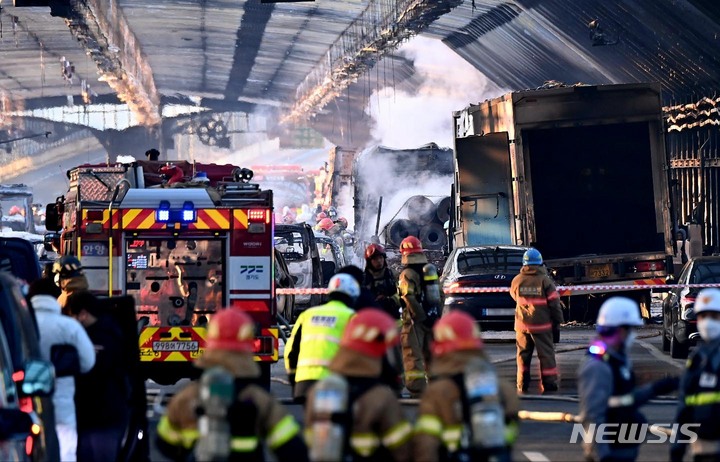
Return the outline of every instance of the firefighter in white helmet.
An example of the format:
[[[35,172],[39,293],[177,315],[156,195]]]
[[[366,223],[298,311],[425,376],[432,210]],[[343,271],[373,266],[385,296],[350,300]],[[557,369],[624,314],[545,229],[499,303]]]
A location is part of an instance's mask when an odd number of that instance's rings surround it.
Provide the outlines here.
[[[330,364],[330,374],[314,385],[309,394],[305,414],[305,436],[308,443],[310,460],[323,462],[336,461],[407,461],[411,459],[411,448],[412,426],[407,420],[393,390],[381,380],[383,358],[389,349],[398,343],[399,335],[395,320],[378,308],[363,308],[351,319],[343,333],[339,351]]]
[[[677,423],[681,425],[686,424],[699,424],[694,430],[699,438],[689,445],[695,462],[716,461],[720,460],[720,426],[717,419],[720,414],[720,335],[720,288],[706,288],[699,292],[695,302],[694,309],[697,319],[697,328],[703,342],[697,347],[687,362],[686,369],[681,381],[678,403]],[[687,438],[680,438],[671,447],[671,462],[682,462],[685,451]]]
[[[420,401],[414,440],[414,461],[427,462],[454,460],[491,461],[499,462],[511,460],[511,448],[517,436],[518,428],[518,396],[509,384],[501,382],[485,351],[479,327],[473,317],[459,310],[453,310],[441,318],[433,327],[431,380]]]
[[[601,424],[645,424],[645,417],[639,412],[639,407],[655,396],[669,393],[677,389],[678,377],[668,377],[638,388],[635,385],[635,376],[629,360],[630,350],[636,336],[636,329],[643,325],[639,306],[634,300],[617,296],[609,298],[602,304],[597,321],[598,336],[589,346],[587,358],[580,368],[578,378],[578,387],[580,414],[585,431],[589,432],[593,423],[595,431]],[[606,435],[602,440],[615,440],[609,443],[599,442],[584,444],[586,461],[634,461],[638,455],[640,442],[627,442],[619,431],[614,437]],[[592,440],[597,440],[592,432]]]
[[[166,414],[160,419],[157,429],[158,449],[173,460],[221,461],[265,461],[264,445],[268,447],[280,461],[307,461],[307,450],[301,435],[299,423],[258,383],[262,372],[253,357],[255,324],[252,318],[238,308],[225,308],[214,315],[208,325],[206,350],[196,363],[203,371],[200,380],[192,382],[172,398],[168,405]]]
[[[346,274],[335,274],[328,283],[328,302],[306,310],[298,317],[285,348],[285,364],[295,400],[300,403],[304,402],[308,391],[313,384],[327,375],[330,362],[338,351],[340,340],[346,325],[355,312],[353,306],[360,293],[360,286],[353,276]]]

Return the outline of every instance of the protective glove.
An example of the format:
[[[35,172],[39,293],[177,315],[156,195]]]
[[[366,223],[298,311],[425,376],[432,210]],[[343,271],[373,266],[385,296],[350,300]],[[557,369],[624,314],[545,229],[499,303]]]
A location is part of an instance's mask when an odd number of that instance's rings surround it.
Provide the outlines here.
[[[652,387],[653,393],[655,396],[668,394],[678,389],[680,380],[676,375],[672,377],[667,377],[659,380],[653,383]]]

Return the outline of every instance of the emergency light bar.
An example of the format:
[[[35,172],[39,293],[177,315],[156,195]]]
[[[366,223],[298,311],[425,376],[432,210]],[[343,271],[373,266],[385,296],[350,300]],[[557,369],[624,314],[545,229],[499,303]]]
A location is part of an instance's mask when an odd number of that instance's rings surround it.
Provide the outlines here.
[[[182,209],[171,209],[169,201],[161,201],[157,210],[156,211],[156,221],[164,223],[189,223],[196,222],[197,218],[197,213],[192,202],[188,201],[184,202]]]

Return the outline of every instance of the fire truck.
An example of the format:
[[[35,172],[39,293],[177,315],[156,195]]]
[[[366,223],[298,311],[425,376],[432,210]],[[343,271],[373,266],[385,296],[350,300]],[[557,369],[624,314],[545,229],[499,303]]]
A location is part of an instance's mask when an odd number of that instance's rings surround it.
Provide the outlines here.
[[[269,386],[271,363],[278,361],[278,335],[273,277],[273,193],[250,182],[253,171],[232,165],[201,164],[182,161],[170,162],[137,161],[131,164],[82,165],[68,171],[69,190],[46,209],[46,228],[56,233],[46,237],[46,242],[53,242],[62,255],[76,255],[81,261],[91,289],[98,294],[110,296],[130,295],[135,301],[139,334],[140,361],[145,377],[166,385],[197,374],[191,363],[204,352],[207,323],[214,313],[227,307],[242,309],[256,321],[255,359],[260,363],[264,384]]]

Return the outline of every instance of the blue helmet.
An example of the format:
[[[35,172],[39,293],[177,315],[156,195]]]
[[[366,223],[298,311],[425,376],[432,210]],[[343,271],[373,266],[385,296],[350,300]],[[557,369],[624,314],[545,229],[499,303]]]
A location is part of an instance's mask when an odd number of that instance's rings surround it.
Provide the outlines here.
[[[543,261],[541,253],[537,249],[533,248],[529,248],[523,255],[523,266],[530,265],[542,265]]]

